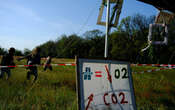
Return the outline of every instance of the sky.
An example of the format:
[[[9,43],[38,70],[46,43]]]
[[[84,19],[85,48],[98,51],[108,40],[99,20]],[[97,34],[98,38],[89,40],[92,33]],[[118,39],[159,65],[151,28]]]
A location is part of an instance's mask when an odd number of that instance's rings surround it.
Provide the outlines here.
[[[0,0],[0,47],[5,48],[15,47],[17,49],[22,51],[26,48],[32,50],[36,46],[40,45],[50,40],[54,40],[58,39],[63,35],[69,35],[73,34],[82,35],[84,32],[89,31],[94,29],[98,29],[105,32],[105,27],[96,24],[98,15],[99,14],[99,10],[102,0]],[[156,15],[158,13],[157,9],[150,5],[134,0],[124,0],[122,11],[120,16],[120,20],[125,17],[133,15],[139,13],[146,16]]]

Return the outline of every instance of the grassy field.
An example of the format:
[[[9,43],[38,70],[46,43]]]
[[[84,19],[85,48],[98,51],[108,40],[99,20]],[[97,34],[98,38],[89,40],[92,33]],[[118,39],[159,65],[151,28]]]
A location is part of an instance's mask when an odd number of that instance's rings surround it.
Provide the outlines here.
[[[0,80],[0,110],[75,110],[77,109],[76,92],[76,84],[75,67],[73,66],[55,66],[52,71],[47,70],[46,72],[43,71],[43,67],[39,67],[38,70],[39,75],[38,79],[36,83],[32,84],[32,82],[27,82],[26,79],[26,74],[27,70],[24,68],[18,68],[12,69],[12,73],[11,78],[7,81],[6,82],[5,78]],[[75,60],[67,59],[53,59],[53,63],[70,62],[74,61]],[[16,64],[25,64],[26,61],[23,60],[19,62],[16,62]]]
[[[133,79],[135,91],[136,101],[138,109],[145,110],[175,110],[175,69],[169,69],[167,70],[163,70],[155,72],[149,73],[139,74],[141,73],[133,74]],[[154,69],[157,67],[132,67],[132,71],[140,71]]]
[[[26,74],[27,70],[24,68],[18,68],[12,69],[12,74],[10,80],[0,79],[0,110],[77,110],[76,89],[76,79],[75,66],[55,66],[52,71],[47,70],[46,72],[43,71],[43,67],[39,67],[38,70],[39,76],[37,82],[33,84],[29,81],[26,81]],[[175,69],[169,70],[162,70],[158,72],[146,73],[142,74],[138,73],[133,75],[134,86],[135,90],[136,101],[138,110],[175,110]],[[59,63],[74,62],[74,59],[53,59],[53,63]],[[140,71],[152,69],[157,67],[132,67],[132,71]],[[15,64],[24,64],[27,62],[24,60],[20,61]]]

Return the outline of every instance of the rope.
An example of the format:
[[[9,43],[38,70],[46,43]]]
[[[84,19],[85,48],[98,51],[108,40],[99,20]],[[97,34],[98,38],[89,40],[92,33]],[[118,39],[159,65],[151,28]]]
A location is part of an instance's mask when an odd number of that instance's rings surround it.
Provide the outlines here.
[[[25,67],[38,66],[76,66],[76,63],[72,62],[73,63],[66,63],[52,64],[48,64],[34,65],[12,65],[6,66],[0,65],[0,68],[10,68],[21,67]],[[162,67],[175,67],[175,64],[130,64],[130,66],[156,66],[159,67],[157,66]]]
[[[131,66],[153,66],[166,67],[175,67],[175,64],[131,64]]]
[[[90,18],[94,12],[97,4],[98,4],[99,0],[95,5],[96,6],[92,8],[88,16],[87,17],[87,18],[84,23],[81,27],[77,33],[77,35],[80,34],[80,33],[87,24]]]
[[[175,68],[175,67],[171,67],[167,68],[163,67],[165,68],[161,68],[148,70],[137,72],[131,72],[135,74],[138,73],[143,73],[141,74],[146,73],[156,72],[162,70],[166,70]]]
[[[13,65],[6,66],[0,65],[0,68],[9,68],[22,67],[26,67],[39,66],[75,66],[77,64],[73,63],[66,63],[62,64],[48,64],[34,65],[15,65],[11,66]]]

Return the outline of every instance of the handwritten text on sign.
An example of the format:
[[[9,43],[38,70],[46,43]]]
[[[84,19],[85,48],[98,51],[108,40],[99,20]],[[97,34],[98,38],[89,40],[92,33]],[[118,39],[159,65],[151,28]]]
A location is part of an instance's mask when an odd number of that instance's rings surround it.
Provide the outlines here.
[[[134,110],[135,108],[135,103],[132,85],[132,82],[130,78],[131,75],[130,72],[129,64],[125,63],[120,63],[122,64],[115,62],[106,62],[102,60],[92,61],[88,62],[87,59],[85,62],[81,61],[80,65],[82,65],[80,69],[80,73],[83,80],[82,81],[82,86],[83,90],[80,92],[84,92],[82,94],[83,105],[84,104],[82,109],[89,110],[101,110],[105,109],[116,110],[116,109],[121,110]]]

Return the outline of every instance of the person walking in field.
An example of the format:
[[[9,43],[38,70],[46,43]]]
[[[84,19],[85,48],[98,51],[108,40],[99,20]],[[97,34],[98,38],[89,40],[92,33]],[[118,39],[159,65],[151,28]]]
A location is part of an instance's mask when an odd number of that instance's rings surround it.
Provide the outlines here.
[[[33,82],[35,82],[37,80],[38,76],[37,64],[38,65],[40,65],[41,61],[40,53],[40,49],[41,48],[37,47],[32,51],[32,53],[26,56],[19,58],[18,61],[22,60],[23,59],[27,59],[27,66],[28,64],[27,70],[28,68],[27,76],[27,80],[30,80],[30,76],[33,75],[35,76],[33,77],[35,77]]]
[[[7,54],[3,55],[1,62],[0,66],[1,65],[2,66],[15,66],[14,60],[13,56],[14,58],[15,48],[11,47],[8,52]],[[7,80],[10,78],[11,74],[11,69],[15,68],[13,67],[3,67],[1,68],[0,69],[0,78],[3,78],[5,72],[6,74],[7,72],[8,78],[7,76]]]
[[[46,61],[44,65],[44,70],[45,72],[48,67],[52,72],[51,58],[52,60],[52,58],[50,54],[46,59]]]

